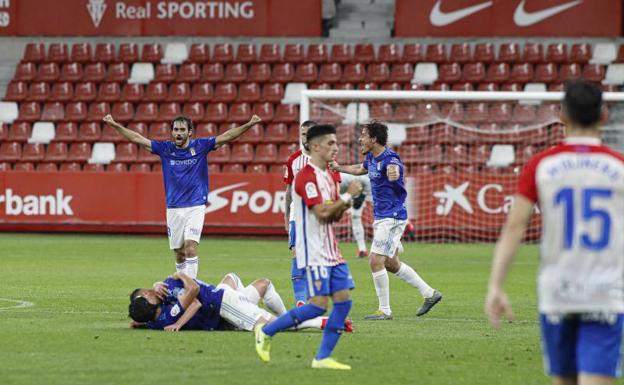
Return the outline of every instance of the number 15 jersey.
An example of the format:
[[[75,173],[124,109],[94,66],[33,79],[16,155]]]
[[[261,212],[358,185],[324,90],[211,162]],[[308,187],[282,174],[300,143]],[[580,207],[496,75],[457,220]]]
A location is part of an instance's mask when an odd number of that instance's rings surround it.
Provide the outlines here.
[[[542,233],[538,279],[538,305],[540,313],[551,314],[597,312],[624,313],[624,156],[601,144],[599,138],[583,137],[569,137],[564,143],[538,154],[529,160],[519,179],[518,193],[533,202],[538,204],[542,214]]]

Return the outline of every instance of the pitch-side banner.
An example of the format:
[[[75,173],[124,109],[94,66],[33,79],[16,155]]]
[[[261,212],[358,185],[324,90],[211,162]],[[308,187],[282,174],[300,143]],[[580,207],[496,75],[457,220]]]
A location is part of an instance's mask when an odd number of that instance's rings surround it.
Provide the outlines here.
[[[473,36],[620,36],[622,32],[622,0],[444,0],[396,0],[396,35],[402,37],[426,36],[443,37]]]
[[[319,36],[321,32],[321,0],[117,0],[0,0],[0,35],[11,36],[173,36]]]

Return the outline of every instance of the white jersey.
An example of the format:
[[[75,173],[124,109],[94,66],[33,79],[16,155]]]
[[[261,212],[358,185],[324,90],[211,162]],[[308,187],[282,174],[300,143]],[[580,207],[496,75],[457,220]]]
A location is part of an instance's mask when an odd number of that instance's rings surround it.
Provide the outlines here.
[[[284,176],[284,182],[292,187],[293,186],[295,177],[299,172],[309,161],[310,157],[306,154],[300,149],[289,156],[287,161],[286,168]],[[289,221],[294,221],[294,189],[291,189],[291,199]]]
[[[338,244],[332,223],[320,222],[312,210],[313,206],[327,202],[333,202],[340,198],[338,194],[339,174],[328,170],[321,170],[309,162],[295,177],[294,191],[294,208],[296,228],[296,249],[297,267],[302,268],[309,266],[334,266],[345,262],[338,248]]]
[[[346,191],[350,183],[355,180],[359,181],[362,185],[363,189],[361,193],[365,195],[367,201],[372,202],[372,193],[370,179],[367,174],[363,175],[355,175],[344,173],[340,173],[341,181],[340,185],[341,191]]]
[[[565,143],[538,154],[528,162],[519,180],[518,193],[534,202],[538,202],[542,215],[541,266],[538,275],[538,289],[539,309],[541,313],[550,314],[589,312],[624,313],[624,156],[600,144],[599,139],[587,137],[567,138]]]

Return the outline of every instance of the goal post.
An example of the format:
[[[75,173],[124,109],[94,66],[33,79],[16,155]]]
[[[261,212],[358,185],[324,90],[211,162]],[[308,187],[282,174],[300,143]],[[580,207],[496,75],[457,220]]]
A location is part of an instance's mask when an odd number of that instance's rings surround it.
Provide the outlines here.
[[[312,90],[306,90],[301,93],[300,121],[313,120],[336,125],[339,145],[338,163],[360,163],[363,158],[358,145],[359,125],[375,119],[389,126],[389,144],[400,156],[405,164],[408,214],[415,231],[416,239],[435,242],[492,242],[496,240],[512,202],[519,174],[527,160],[536,153],[563,140],[565,129],[559,118],[562,92],[500,92],[432,91]],[[606,92],[602,95],[609,112],[609,120],[603,127],[603,138],[617,150],[624,150],[624,93]],[[541,225],[537,209],[527,232],[527,241],[539,240]],[[346,216],[337,226],[337,232],[342,239],[350,239],[350,216]],[[372,213],[370,207],[364,211],[364,221],[369,237],[372,232]]]

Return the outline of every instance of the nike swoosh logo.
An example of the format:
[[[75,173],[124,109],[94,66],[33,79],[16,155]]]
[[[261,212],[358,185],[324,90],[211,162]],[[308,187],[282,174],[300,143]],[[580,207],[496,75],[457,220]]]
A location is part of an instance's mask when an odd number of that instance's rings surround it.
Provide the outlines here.
[[[465,8],[450,12],[444,12],[440,9],[441,7],[442,0],[438,0],[434,6],[430,14],[430,21],[432,25],[440,27],[448,25],[477,12],[478,12],[493,5],[493,1],[489,1],[479,4]]]
[[[548,8],[535,12],[526,12],[524,8],[526,0],[522,0],[515,11],[513,19],[516,25],[523,27],[529,26],[535,24],[573,7],[574,7],[582,3],[582,0],[577,0],[556,6]]]

